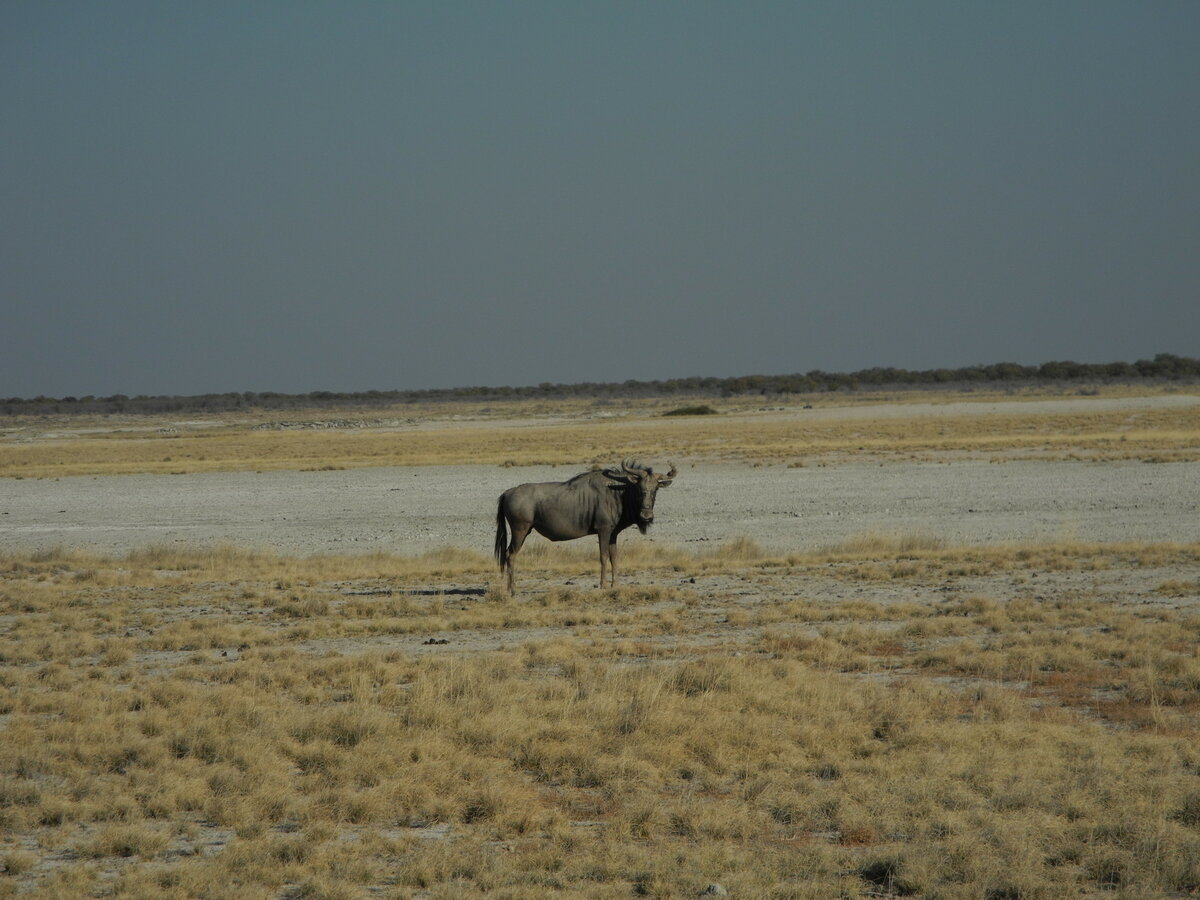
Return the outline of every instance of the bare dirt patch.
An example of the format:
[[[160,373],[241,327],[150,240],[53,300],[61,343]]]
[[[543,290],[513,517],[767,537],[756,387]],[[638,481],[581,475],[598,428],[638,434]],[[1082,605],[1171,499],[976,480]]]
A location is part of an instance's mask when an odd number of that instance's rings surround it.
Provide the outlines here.
[[[647,538],[628,532],[621,542],[649,541],[700,548],[743,535],[776,552],[819,548],[867,532],[933,536],[957,545],[1073,539],[1088,541],[1200,541],[1200,463],[1080,462],[1017,462],[1005,464],[965,461],[952,463],[851,464],[797,468],[702,462],[683,465],[675,484],[660,496],[657,523]],[[496,498],[503,489],[522,482],[564,480],[582,469],[578,466],[428,466],[320,472],[219,473],[173,476],[96,476],[0,482],[0,551],[37,551],[63,545],[116,554],[152,544],[195,546],[225,542],[291,554],[382,552],[414,554],[447,545],[489,552],[493,540]]]

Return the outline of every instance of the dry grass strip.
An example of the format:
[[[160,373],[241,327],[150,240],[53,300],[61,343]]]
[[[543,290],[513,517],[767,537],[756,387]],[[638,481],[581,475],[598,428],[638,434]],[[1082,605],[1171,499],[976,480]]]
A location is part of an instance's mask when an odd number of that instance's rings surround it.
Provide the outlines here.
[[[1200,406],[1174,409],[1049,415],[1004,415],[825,420],[743,414],[694,418],[628,418],[540,425],[495,423],[430,425],[419,429],[373,428],[258,430],[232,425],[198,433],[146,434],[115,433],[99,437],[72,437],[26,443],[0,442],[0,477],[40,477],[144,473],[173,474],[212,471],[320,470],[379,466],[481,464],[514,465],[604,462],[625,456],[739,460],[801,465],[849,456],[859,459],[1025,458],[1066,459],[1140,459],[1157,462],[1200,460]]]

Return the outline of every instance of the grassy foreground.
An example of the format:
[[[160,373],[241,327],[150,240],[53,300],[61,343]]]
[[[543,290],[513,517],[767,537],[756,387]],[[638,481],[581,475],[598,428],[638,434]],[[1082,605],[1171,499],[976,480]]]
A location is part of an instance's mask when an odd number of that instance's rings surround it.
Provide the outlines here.
[[[790,408],[747,405],[745,401],[711,401],[718,414],[672,416],[671,406],[640,401],[620,410],[583,402],[509,404],[501,408],[467,405],[395,410],[364,420],[361,412],[297,411],[289,421],[227,415],[182,424],[169,415],[116,419],[13,420],[0,441],[0,477],[32,478],[139,473],[174,474],[213,471],[338,469],[396,465],[519,464],[583,464],[623,458],[726,459],[801,465],[849,457],[860,460],[973,458],[1002,460],[1016,458],[1172,461],[1200,461],[1200,405],[1134,409],[1085,409],[1065,413],[1035,402],[1062,396],[1013,397],[930,391],[912,395],[817,399],[819,416],[797,399]],[[1030,400],[1005,413],[972,411],[972,402],[948,415],[936,409],[953,401]],[[1113,387],[1104,396],[1135,396]],[[912,410],[910,415],[896,416],[896,405]],[[1149,389],[1139,396],[1163,395]]]
[[[691,897],[718,883],[734,897],[803,898],[909,896],[949,898],[1182,897],[1200,893],[1200,546],[1062,546],[968,549],[875,537],[810,555],[770,559],[744,540],[703,556],[633,546],[622,558],[637,583],[605,592],[574,586],[591,576],[591,555],[532,547],[524,564],[526,592],[512,600],[491,591],[491,560],[451,550],[411,559],[388,556],[285,558],[227,548],[191,553],[154,549],[111,560],[65,552],[0,558],[0,896],[194,898],[541,897]]]

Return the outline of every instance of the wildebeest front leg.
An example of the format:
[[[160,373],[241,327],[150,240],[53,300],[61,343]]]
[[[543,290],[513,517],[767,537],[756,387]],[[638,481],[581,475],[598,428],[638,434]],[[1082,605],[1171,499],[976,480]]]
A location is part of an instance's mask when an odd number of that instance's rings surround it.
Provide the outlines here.
[[[600,570],[600,588],[605,588],[606,580],[610,580],[613,568],[613,549],[615,538],[611,531],[599,530],[598,535]],[[606,579],[606,572],[609,577]]]
[[[599,533],[600,579],[600,589],[609,586],[615,586],[615,578],[617,554],[616,547],[617,534],[603,531]]]

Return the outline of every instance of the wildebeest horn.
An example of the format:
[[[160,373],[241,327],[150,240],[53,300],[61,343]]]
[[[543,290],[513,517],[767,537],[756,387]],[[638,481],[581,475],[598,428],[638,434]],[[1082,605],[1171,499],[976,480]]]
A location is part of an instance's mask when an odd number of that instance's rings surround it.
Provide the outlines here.
[[[633,483],[641,479],[642,473],[635,462],[627,459],[622,462],[621,468],[607,468],[603,470],[603,474],[607,477],[619,483],[628,484]]]
[[[634,460],[626,459],[622,463],[622,467],[625,472],[631,475],[635,475],[639,477],[649,473],[650,470],[644,467]]]

